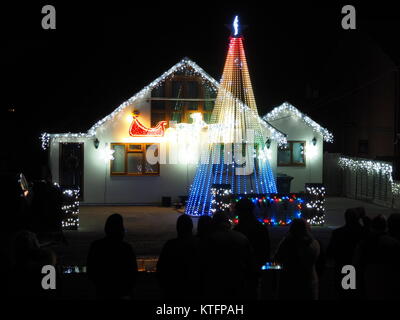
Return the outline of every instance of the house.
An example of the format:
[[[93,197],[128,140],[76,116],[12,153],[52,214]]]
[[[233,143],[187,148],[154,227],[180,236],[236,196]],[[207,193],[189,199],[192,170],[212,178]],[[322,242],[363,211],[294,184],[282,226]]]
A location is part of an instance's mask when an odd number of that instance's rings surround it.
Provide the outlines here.
[[[70,133],[42,134],[42,147],[49,150],[49,165],[53,180],[63,188],[79,189],[81,204],[160,204],[164,196],[175,201],[181,196],[187,196],[196,170],[201,146],[199,142],[204,135],[210,121],[219,84],[195,63],[188,58],[184,58],[163,74],[121,105],[110,114],[93,125],[86,133]],[[252,115],[260,123],[269,142],[269,157],[274,174],[285,173],[294,177],[292,191],[303,190],[305,182],[322,182],[322,164],[323,140],[329,141],[333,138],[330,133],[288,103],[273,110],[262,119],[257,115]],[[290,142],[287,148],[282,147],[286,141],[286,134]],[[154,159],[150,162],[149,155]]]

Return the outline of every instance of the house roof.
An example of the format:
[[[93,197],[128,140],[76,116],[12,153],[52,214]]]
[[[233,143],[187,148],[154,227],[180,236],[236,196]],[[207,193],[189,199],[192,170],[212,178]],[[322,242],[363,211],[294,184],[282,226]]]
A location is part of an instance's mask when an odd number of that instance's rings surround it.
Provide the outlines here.
[[[319,133],[323,137],[324,141],[332,143],[333,141],[333,134],[327,129],[321,126],[305,114],[301,112],[295,107],[287,102],[285,102],[281,105],[276,107],[271,111],[261,118],[267,121],[273,121],[279,119],[288,114],[298,118],[304,122],[308,126],[312,128],[314,132]]]
[[[137,100],[144,98],[155,88],[165,81],[170,76],[176,72],[186,70],[189,66],[193,71],[193,73],[201,77],[205,81],[212,85],[210,86],[216,91],[220,89],[219,83],[194,62],[186,57],[172,67],[133,96],[124,102],[108,115],[94,124],[86,133],[58,133],[52,134],[46,133],[42,133],[41,137],[42,143],[42,148],[46,149],[51,138],[67,137],[76,138],[88,138],[96,136],[96,130],[102,125],[116,116],[120,112]],[[255,112],[242,102],[236,99],[236,101],[242,109],[246,111],[251,116],[255,117],[260,124],[268,129],[271,133],[271,137],[281,143],[286,142],[286,135],[274,127],[266,121],[260,118],[257,112]],[[230,91],[225,94],[231,95]]]

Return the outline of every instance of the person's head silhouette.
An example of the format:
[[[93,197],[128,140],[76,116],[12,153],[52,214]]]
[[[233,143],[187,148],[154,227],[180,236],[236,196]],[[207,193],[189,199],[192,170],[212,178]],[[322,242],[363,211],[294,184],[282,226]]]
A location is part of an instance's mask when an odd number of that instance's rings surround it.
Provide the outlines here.
[[[190,236],[192,235],[193,225],[192,219],[187,215],[186,214],[182,214],[177,220],[177,225],[176,225],[178,237],[180,238]]]
[[[255,217],[253,213],[254,205],[252,201],[247,198],[242,198],[236,203],[235,207],[235,211],[238,216],[239,220],[239,224],[240,223],[246,222],[254,220]]]
[[[304,240],[308,241],[313,239],[312,238],[311,234],[309,231],[309,226],[307,222],[303,219],[299,218],[295,218],[291,223],[289,229],[289,235],[295,238],[300,240]]]
[[[356,208],[350,208],[346,210],[344,215],[345,219],[345,224],[348,226],[353,226],[357,224],[358,224],[359,218],[359,214]]]
[[[114,213],[107,218],[105,225],[105,233],[108,238],[116,239],[121,241],[124,237],[125,233],[125,229],[123,223],[123,218],[120,214]]]
[[[387,227],[386,220],[382,215],[378,215],[372,219],[371,224],[371,229],[374,233],[379,234],[384,233],[386,230],[386,225]]]

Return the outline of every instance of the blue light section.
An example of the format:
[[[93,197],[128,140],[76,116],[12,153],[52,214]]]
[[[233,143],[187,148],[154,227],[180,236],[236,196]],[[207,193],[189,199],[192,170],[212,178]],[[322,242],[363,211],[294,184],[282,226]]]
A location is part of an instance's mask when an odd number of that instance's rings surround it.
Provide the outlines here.
[[[254,165],[254,171],[251,175],[245,176],[235,176],[235,162],[228,164],[224,164],[225,159],[224,155],[220,156],[220,150],[221,146],[213,145],[208,153],[208,163],[202,163],[198,166],[190,192],[186,208],[185,213],[192,216],[211,215],[211,185],[216,183],[231,182],[231,189],[234,194],[246,193],[250,185],[250,176],[253,180],[253,185],[254,191],[262,191],[262,193],[276,193],[276,185],[274,176],[268,161],[261,160],[253,158],[256,163]],[[269,198],[268,201],[275,201]]]

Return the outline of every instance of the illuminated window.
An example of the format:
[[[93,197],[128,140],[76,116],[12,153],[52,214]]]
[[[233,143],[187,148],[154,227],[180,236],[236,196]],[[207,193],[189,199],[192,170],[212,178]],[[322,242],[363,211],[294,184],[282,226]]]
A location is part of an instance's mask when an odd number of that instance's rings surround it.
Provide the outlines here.
[[[278,166],[305,166],[305,141],[288,141],[287,144],[279,147],[278,148],[277,157],[278,155]]]
[[[188,81],[186,84],[186,93],[185,97],[188,98],[198,98],[199,96],[199,83],[196,81]]]
[[[110,171],[111,175],[143,176],[146,175],[160,175],[160,167],[158,161],[154,165],[153,161],[146,159],[146,153],[149,149],[149,154],[155,156],[153,160],[157,160],[159,156],[159,144],[150,144],[142,143],[144,144],[121,143],[112,143],[111,148],[115,151],[113,154],[114,160],[110,160]]]
[[[176,73],[172,78],[166,80],[161,87],[159,86],[152,90],[151,97],[151,127],[156,126],[158,122],[163,120],[168,121],[172,121],[188,123],[192,123],[191,114],[195,112],[202,113],[203,119],[207,124],[210,121],[216,95],[212,89],[205,85],[200,77],[191,75],[180,74]]]

